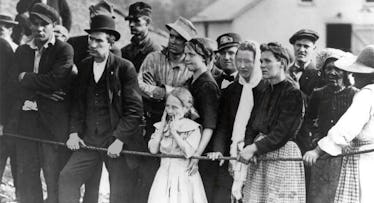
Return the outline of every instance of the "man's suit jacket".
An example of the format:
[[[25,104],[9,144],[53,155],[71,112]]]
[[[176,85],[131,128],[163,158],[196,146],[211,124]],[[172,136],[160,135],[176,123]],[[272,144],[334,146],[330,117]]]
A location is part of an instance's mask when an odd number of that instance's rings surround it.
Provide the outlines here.
[[[54,45],[50,45],[44,50],[40,60],[38,73],[34,73],[34,55],[35,51],[27,44],[22,45],[16,50],[14,64],[12,70],[10,87],[12,87],[12,93],[16,99],[13,105],[11,119],[11,125],[8,127],[13,130],[17,129],[19,125],[23,125],[17,121],[22,110],[21,110],[25,100],[31,100],[36,101],[38,108],[38,112],[43,123],[51,132],[54,140],[64,142],[67,140],[70,99],[69,89],[71,80],[71,71],[73,64],[73,48],[68,44],[57,39]],[[61,91],[61,90],[68,94],[64,98],[64,100],[56,102],[44,96],[40,96],[40,94],[49,95],[56,91]],[[23,72],[27,72],[19,83],[18,79],[18,75]]]
[[[142,129],[138,126],[141,124],[143,113],[143,105],[137,78],[137,74],[133,65],[130,61],[118,57],[110,53],[106,65],[107,73],[105,78],[108,97],[108,101],[111,124],[113,132],[113,136],[123,142],[125,149],[139,151],[144,151],[146,148],[142,135]],[[77,132],[81,135],[85,132],[86,112],[87,104],[86,100],[87,96],[86,92],[89,82],[91,71],[93,67],[93,58],[90,57],[85,59],[79,64],[77,97],[72,106],[71,116],[70,133]],[[128,163],[130,167],[135,165],[133,157],[129,156]]]
[[[14,61],[14,53],[12,48],[8,42],[4,39],[0,38],[0,124],[4,126],[8,118],[9,106],[11,103],[11,98],[9,94],[9,88],[8,83],[10,71]]]
[[[313,63],[309,63],[309,64],[305,69],[302,74],[299,80],[299,85],[302,92],[309,97],[313,91],[315,89],[313,88],[321,87],[321,81],[320,74],[319,70],[316,69],[314,64]],[[293,64],[289,69],[290,71],[294,69],[295,68],[295,64]]]

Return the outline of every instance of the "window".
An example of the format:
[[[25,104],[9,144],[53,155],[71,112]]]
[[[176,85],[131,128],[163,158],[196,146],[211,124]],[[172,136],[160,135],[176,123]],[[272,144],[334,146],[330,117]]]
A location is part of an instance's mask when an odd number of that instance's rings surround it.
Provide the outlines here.
[[[298,0],[298,4],[301,6],[311,6],[315,5],[315,4],[314,0]]]

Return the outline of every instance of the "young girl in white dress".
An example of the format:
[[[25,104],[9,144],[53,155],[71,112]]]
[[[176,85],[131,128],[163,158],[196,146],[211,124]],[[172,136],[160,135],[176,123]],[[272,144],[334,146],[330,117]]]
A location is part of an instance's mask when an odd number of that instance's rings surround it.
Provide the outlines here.
[[[201,138],[200,125],[189,118],[193,113],[192,109],[193,101],[191,93],[186,88],[175,88],[167,97],[164,113],[160,122],[154,124],[156,129],[148,143],[148,147],[151,153],[173,154],[185,156],[186,159],[170,158],[161,158],[160,168],[158,169],[151,188],[148,199],[148,203],[206,203],[207,201],[202,181],[199,173],[189,174],[186,170],[191,157],[195,152],[199,144]]]

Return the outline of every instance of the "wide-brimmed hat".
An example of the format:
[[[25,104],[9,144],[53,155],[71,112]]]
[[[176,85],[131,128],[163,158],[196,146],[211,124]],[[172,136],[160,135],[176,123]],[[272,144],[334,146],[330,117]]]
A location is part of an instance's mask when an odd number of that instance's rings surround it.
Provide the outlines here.
[[[0,14],[0,23],[2,23],[6,24],[11,25],[13,26],[18,24],[18,22],[13,20],[11,16],[5,15]]]
[[[151,17],[152,7],[148,4],[144,2],[135,2],[135,3],[130,5],[129,8],[129,14],[126,18],[125,16],[125,20],[129,20],[136,19],[142,16],[144,16]]]
[[[48,23],[49,24],[51,24],[58,21],[60,17],[58,13],[54,8],[43,3],[36,3],[31,9],[30,13],[30,17],[36,17]]]
[[[241,36],[239,34],[235,33],[227,33],[220,35],[217,39],[218,49],[217,51],[235,46],[238,46],[241,41]]]
[[[374,45],[369,45],[362,50],[357,57],[352,55],[353,56],[350,56],[344,57],[336,61],[335,61],[334,65],[343,70],[354,73],[374,73]]]
[[[339,59],[345,57],[349,57],[350,52],[345,52],[339,49],[331,48],[326,48],[316,53],[316,69],[321,70],[322,70],[327,60],[333,58],[338,60]]]
[[[293,44],[298,40],[301,39],[308,39],[312,41],[313,43],[317,41],[319,38],[319,36],[317,32],[309,29],[302,29],[293,34],[289,40],[290,43]]]
[[[91,18],[91,22],[90,29],[85,29],[86,32],[90,34],[91,33],[96,31],[103,32],[114,35],[116,41],[120,39],[121,34],[117,31],[116,30],[115,26],[115,22],[113,18],[107,15],[98,15]]]
[[[192,22],[183,17],[180,16],[174,23],[170,23],[165,25],[168,30],[173,29],[179,34],[187,41],[191,40],[193,38],[197,35],[197,30],[193,24],[192,23]]]

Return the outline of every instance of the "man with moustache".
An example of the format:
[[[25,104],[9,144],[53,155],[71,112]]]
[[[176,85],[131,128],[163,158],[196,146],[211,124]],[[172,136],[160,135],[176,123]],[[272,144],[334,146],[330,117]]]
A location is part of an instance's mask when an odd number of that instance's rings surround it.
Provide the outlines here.
[[[103,161],[109,173],[110,187],[110,203],[132,202],[134,180],[133,171],[139,165],[137,157],[129,156],[120,156],[120,152],[124,149],[138,151],[144,151],[146,147],[141,135],[140,125],[143,113],[143,106],[135,69],[131,62],[116,56],[110,52],[111,45],[120,38],[120,33],[115,30],[115,22],[109,15],[98,15],[92,18],[90,29],[84,30],[89,34],[88,49],[90,56],[79,64],[77,93],[76,98],[73,102],[71,111],[70,134],[67,143],[68,148],[75,151],[60,174],[59,183],[59,203],[78,203],[80,198],[80,187],[101,169]],[[85,145],[108,148],[106,153],[96,151],[78,150],[80,146]]]
[[[130,31],[133,36],[130,43],[121,49],[122,57],[129,60],[133,63],[135,67],[137,72],[139,71],[141,65],[145,58],[150,52],[157,51],[161,51],[161,46],[155,42],[156,41],[150,38],[149,30],[152,21],[151,16],[152,8],[149,4],[142,2],[137,2],[130,5],[129,10],[129,15],[125,19],[129,24]]]
[[[216,65],[212,70],[213,75],[219,87],[223,90],[232,83],[237,76],[238,73],[234,63],[238,45],[241,41],[241,36],[236,33],[226,33],[221,35],[217,39],[218,49],[216,53],[216,59],[217,57]],[[223,72],[220,73],[216,70],[217,68],[222,70]]]
[[[69,91],[71,71],[73,64],[73,50],[70,45],[55,38],[54,33],[54,27],[59,17],[57,11],[46,4],[38,3],[31,8],[30,16],[32,36],[32,40],[26,44],[19,46],[15,54],[14,66],[12,67],[11,92],[16,98],[12,108],[12,117],[8,123],[7,127],[11,132],[15,132],[25,136],[62,142],[66,141],[68,133],[69,107]],[[17,170],[19,197],[19,203],[38,203],[43,202],[43,198],[42,185],[40,175],[40,171],[42,168],[47,188],[48,199],[44,202],[54,203],[58,202],[57,194],[58,190],[58,177],[61,167],[61,158],[63,149],[57,146],[24,140],[19,139],[16,144]],[[57,101],[53,99],[53,93],[59,91],[63,91],[67,95],[62,95],[63,99]]]
[[[315,43],[319,38],[318,33],[312,30],[305,29],[301,29],[294,34],[289,40],[289,41],[293,46],[295,58],[295,62],[289,68],[289,75],[298,83],[300,88],[304,95],[308,98],[311,94],[314,88],[320,87],[320,72],[316,68],[314,63],[312,60],[316,47]]]

